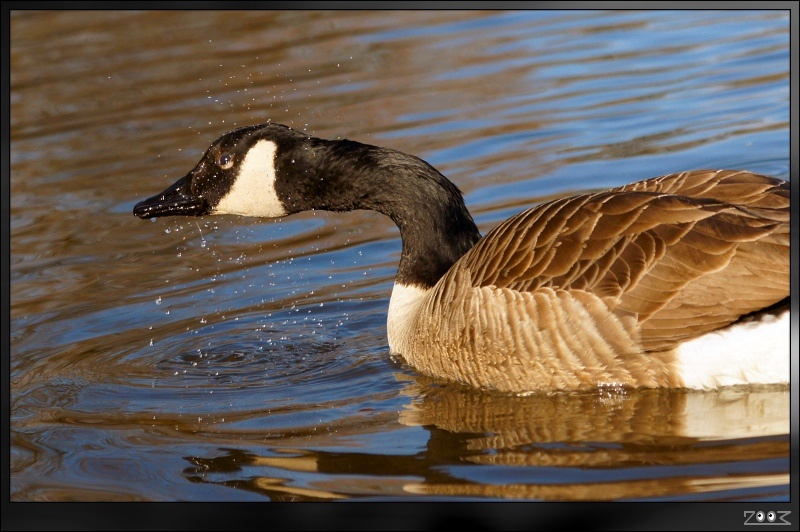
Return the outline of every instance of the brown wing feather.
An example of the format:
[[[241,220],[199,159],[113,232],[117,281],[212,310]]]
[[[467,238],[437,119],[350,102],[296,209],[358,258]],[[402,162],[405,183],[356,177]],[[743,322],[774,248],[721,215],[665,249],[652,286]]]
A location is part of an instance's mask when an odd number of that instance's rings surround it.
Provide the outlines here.
[[[470,272],[474,287],[492,286],[530,293],[544,287],[574,291],[588,291],[600,296],[616,316],[637,321],[643,350],[668,350],[677,342],[692,338],[730,323],[751,312],[781,301],[789,295],[789,193],[788,182],[747,172],[731,171],[697,171],[663,176],[603,192],[556,200],[521,213],[496,227],[458,263]]]

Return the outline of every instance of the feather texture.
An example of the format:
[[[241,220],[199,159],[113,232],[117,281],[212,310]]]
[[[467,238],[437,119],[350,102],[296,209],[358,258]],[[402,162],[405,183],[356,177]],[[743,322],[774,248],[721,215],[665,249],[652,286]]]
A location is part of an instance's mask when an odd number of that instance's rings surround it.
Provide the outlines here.
[[[560,389],[579,389],[600,386],[683,386],[673,367],[675,349],[682,343],[728,326],[744,316],[789,298],[789,183],[745,171],[697,171],[663,176],[606,191],[551,201],[523,212],[498,225],[452,266],[421,302],[398,351],[414,366],[429,374],[477,386],[515,392]]]

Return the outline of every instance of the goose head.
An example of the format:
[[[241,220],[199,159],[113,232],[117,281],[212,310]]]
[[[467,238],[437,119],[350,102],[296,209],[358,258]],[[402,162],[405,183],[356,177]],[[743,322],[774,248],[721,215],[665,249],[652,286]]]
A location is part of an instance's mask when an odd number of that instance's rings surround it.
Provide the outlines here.
[[[208,215],[231,214],[255,217],[276,218],[307,210],[348,211],[359,209],[373,210],[389,216],[400,230],[403,247],[397,279],[401,282],[429,288],[468,250],[479,240],[480,235],[457,187],[428,163],[414,156],[394,150],[347,140],[327,140],[313,137],[280,124],[269,123],[233,130],[214,141],[193,169],[166,190],[135,205],[132,213],[143,219],[177,215]]]
[[[297,162],[290,157],[298,149],[301,142],[310,140],[308,136],[282,125],[272,123],[241,128],[227,133],[214,142],[192,170],[163,192],[138,203],[134,208],[134,214],[142,219],[176,215],[236,214],[250,216],[274,218],[286,215],[298,208],[291,200],[292,186],[288,176],[305,173],[300,167],[290,170],[286,167]]]

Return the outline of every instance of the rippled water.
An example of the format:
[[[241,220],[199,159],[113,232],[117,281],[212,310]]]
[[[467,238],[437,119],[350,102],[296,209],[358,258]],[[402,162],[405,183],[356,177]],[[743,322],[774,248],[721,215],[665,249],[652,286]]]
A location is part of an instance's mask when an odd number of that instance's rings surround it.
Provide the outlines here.
[[[743,168],[789,179],[789,17],[784,11],[591,12],[587,11],[297,11],[17,12],[11,17],[11,499],[16,501],[125,500],[170,501],[488,500],[573,501],[789,501],[789,389],[778,388],[698,393],[652,391],[510,397],[427,380],[387,354],[385,316],[400,249],[399,233],[389,220],[374,212],[307,213],[275,221],[228,217],[139,220],[130,214],[134,203],[158,192],[191,169],[211,141],[232,128],[272,120],[327,138],[344,137],[410,152],[429,161],[459,186],[482,232],[519,210],[547,199],[692,168]]]

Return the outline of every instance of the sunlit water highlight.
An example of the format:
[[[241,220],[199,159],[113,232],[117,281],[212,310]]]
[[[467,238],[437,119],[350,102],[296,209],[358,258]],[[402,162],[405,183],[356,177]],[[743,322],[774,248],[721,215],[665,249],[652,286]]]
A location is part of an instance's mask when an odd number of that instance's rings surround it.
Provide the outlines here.
[[[344,137],[406,151],[428,160],[459,186],[482,232],[525,207],[562,195],[598,189],[679,170],[722,167],[747,169],[789,179],[789,20],[783,11],[688,12],[446,11],[80,12],[15,12],[11,22],[11,496],[13,500],[437,500],[789,500],[789,394],[787,389],[730,390],[701,394],[676,391],[627,391],[512,397],[429,381],[387,354],[385,315],[400,249],[399,234],[390,221],[373,212],[309,213],[275,221],[227,217],[141,221],[131,215],[132,204],[165,188],[189,170],[212,140],[234,127],[272,120],[327,138]]]

